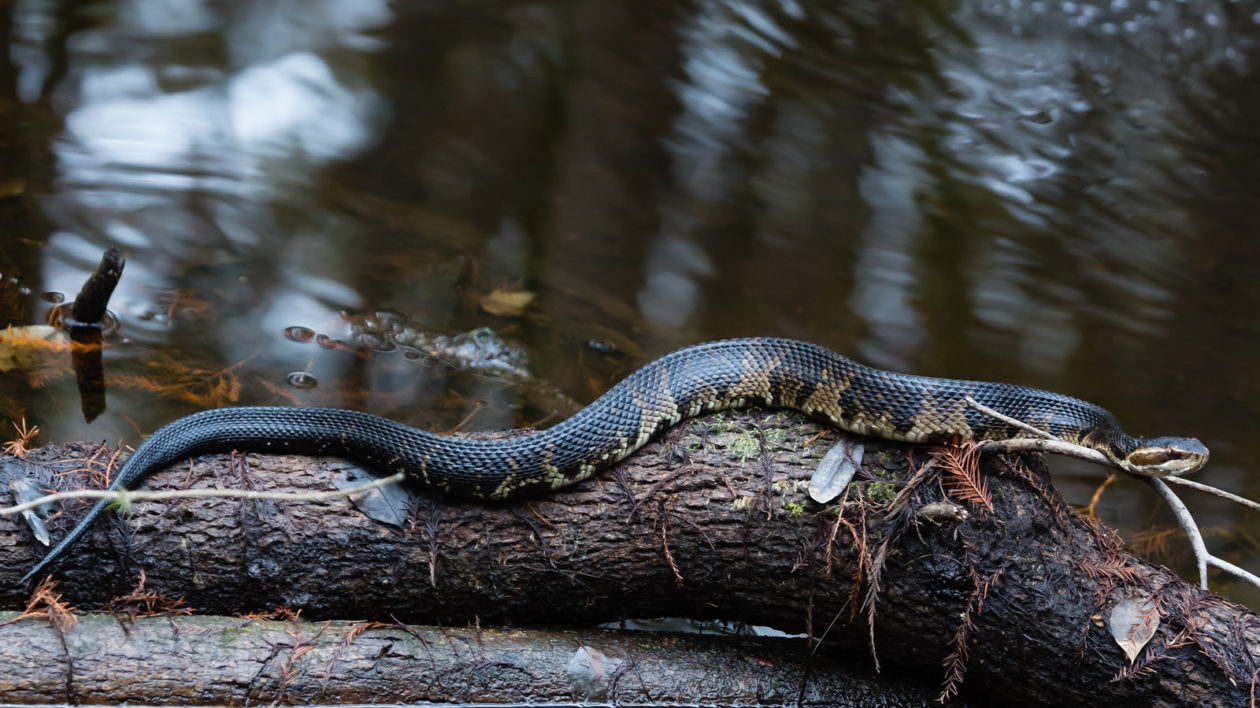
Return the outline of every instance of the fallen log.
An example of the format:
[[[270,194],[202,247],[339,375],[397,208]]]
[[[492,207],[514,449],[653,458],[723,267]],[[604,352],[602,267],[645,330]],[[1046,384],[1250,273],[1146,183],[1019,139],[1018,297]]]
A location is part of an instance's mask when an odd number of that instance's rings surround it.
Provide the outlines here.
[[[1260,639],[1256,616],[1123,551],[1111,534],[1072,512],[1052,488],[1038,457],[984,459],[977,474],[948,474],[922,450],[870,441],[862,475],[842,500],[820,507],[806,496],[808,478],[836,435],[793,413],[748,412],[708,416],[684,423],[613,470],[556,494],[512,504],[478,504],[417,493],[401,529],[366,517],[343,499],[302,504],[221,499],[136,504],[128,518],[104,521],[57,575],[67,599],[89,608],[132,590],[143,567],[151,587],[209,613],[234,614],[284,605],[310,617],[469,623],[586,623],[663,615],[737,620],[823,638],[821,651],[872,653],[884,670],[927,678],[967,698],[1040,705],[1111,702],[1126,705],[1241,704],[1248,700]],[[144,487],[149,490],[223,486],[322,491],[347,465],[330,459],[216,455],[157,474]],[[0,542],[13,549],[0,573],[0,607],[21,608],[28,592],[15,582],[43,551],[9,516],[0,521]],[[1160,624],[1130,664],[1109,629],[1110,607],[1126,599]],[[47,476],[82,463],[51,461],[109,452],[81,446],[28,454],[29,473]]]
[[[449,703],[502,704],[593,702],[616,705],[704,704],[778,706],[854,706],[929,705],[935,692],[932,686],[900,685],[827,656],[807,662],[799,640],[614,631],[597,629],[520,631],[475,627],[443,628],[384,623],[282,621],[214,616],[129,618],[90,613],[62,636],[46,622],[30,619],[0,627],[0,700],[9,703],[139,703],[177,705]]]

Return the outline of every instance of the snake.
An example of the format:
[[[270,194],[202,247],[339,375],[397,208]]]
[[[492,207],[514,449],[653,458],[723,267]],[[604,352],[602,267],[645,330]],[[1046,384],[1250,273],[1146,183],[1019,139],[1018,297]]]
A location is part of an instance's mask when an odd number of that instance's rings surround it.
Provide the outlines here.
[[[812,343],[780,338],[741,338],[696,344],[666,354],[630,374],[574,415],[549,428],[502,440],[471,439],[429,432],[378,416],[348,409],[307,407],[230,407],[197,412],[165,425],[145,440],[125,462],[109,488],[124,491],[155,470],[197,455],[235,451],[336,456],[351,459],[383,472],[401,472],[421,485],[453,496],[484,500],[505,500],[543,493],[580,482],[629,456],[656,435],[684,420],[717,411],[758,407],[795,410],[848,433],[908,443],[937,444],[952,441],[1005,440],[1035,436],[1038,431],[1101,453],[1116,467],[1137,474],[1165,477],[1190,473],[1205,465],[1210,452],[1198,439],[1186,437],[1137,438],[1124,433],[1115,416],[1097,405],[1061,394],[1018,385],[909,375],[866,366]],[[101,499],[22,580],[29,580],[66,552],[109,506]]]

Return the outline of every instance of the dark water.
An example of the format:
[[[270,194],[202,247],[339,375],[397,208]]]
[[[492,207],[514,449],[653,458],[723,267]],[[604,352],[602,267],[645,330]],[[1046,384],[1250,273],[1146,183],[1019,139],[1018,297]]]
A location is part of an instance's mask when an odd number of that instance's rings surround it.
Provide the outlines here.
[[[0,425],[22,416],[42,429],[41,441],[81,439],[136,442],[163,423],[204,406],[254,403],[352,406],[431,428],[495,428],[554,420],[558,408],[519,393],[512,377],[455,370],[441,357],[360,348],[350,314],[379,312],[432,336],[489,328],[529,353],[528,374],[554,397],[586,402],[635,366],[674,347],[719,336],[778,335],[812,340],[877,366],[932,375],[1000,380],[1054,389],[1110,407],[1134,434],[1198,435],[1214,452],[1201,481],[1260,497],[1260,456],[1250,446],[1260,427],[1260,223],[1254,205],[1260,178],[1260,2],[1101,2],[791,2],[386,2],[382,0],[275,0],[249,3],[0,1],[0,227],[0,325],[42,323],[52,306],[41,293],[73,295],[109,243],[124,249],[128,268],[110,307],[120,323],[106,350],[107,413],[86,425],[69,365],[54,359],[0,373]],[[1199,495],[1188,498],[1217,553],[1260,572],[1260,516]],[[1129,539],[1171,524],[1152,492],[1125,479],[1105,492],[1098,512]],[[1104,475],[1087,465],[1063,462],[1056,482],[1073,503],[1085,503]],[[519,315],[484,298],[496,290],[534,295]],[[1256,606],[1260,595],[1219,577],[1213,587]],[[1185,544],[1175,533],[1162,560],[1182,564]]]

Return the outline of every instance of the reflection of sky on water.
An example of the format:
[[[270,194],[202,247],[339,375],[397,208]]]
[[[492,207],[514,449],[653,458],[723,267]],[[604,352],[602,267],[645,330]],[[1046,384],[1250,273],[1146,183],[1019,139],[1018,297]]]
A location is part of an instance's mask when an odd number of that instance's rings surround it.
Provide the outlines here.
[[[259,247],[261,241],[273,242],[284,227],[273,220],[270,200],[308,202],[307,191],[317,186],[310,178],[331,163],[351,158],[372,145],[387,114],[386,105],[359,72],[334,71],[327,54],[375,50],[380,44],[362,33],[390,21],[387,3],[361,0],[289,3],[249,3],[226,15],[206,3],[127,1],[97,25],[73,35],[71,70],[55,91],[66,107],[63,133],[54,143],[60,189],[46,201],[48,217],[67,228],[49,238],[45,264],[50,289],[74,290],[81,273],[98,257],[101,240],[146,254],[132,259],[115,301],[152,311],[152,291],[178,286],[183,263],[200,261],[208,243],[218,242],[223,249]],[[340,307],[359,305],[355,290],[343,284],[335,254],[315,254],[304,248],[274,252],[281,284],[276,297],[260,303],[255,325],[277,332],[294,319],[316,322],[328,320]],[[151,343],[164,336],[170,322],[151,316],[128,330],[134,340]],[[198,64],[208,59],[202,51],[184,52],[185,40],[197,47],[220,44],[227,66]],[[37,61],[23,67],[23,85],[38,85],[46,68]],[[329,220],[328,228],[354,228],[348,221]],[[225,356],[246,355],[241,351],[224,351]],[[223,347],[244,349],[225,339]]]
[[[72,107],[66,114],[66,135],[58,150],[64,180],[92,183],[107,176],[156,180],[155,188],[194,189],[204,185],[189,182],[204,172],[241,180],[266,171],[273,161],[293,161],[310,169],[335,159],[347,159],[372,143],[386,106],[357,72],[334,72],[320,53],[365,44],[360,33],[389,20],[382,4],[361,0],[343,0],[294,6],[281,13],[274,3],[247,4],[258,12],[227,20],[227,26],[196,3],[128,3],[137,12],[119,12],[115,24],[77,33],[74,48],[87,55],[116,50],[134,36],[163,37],[170,55],[178,58],[181,35],[221,30],[231,69],[155,62],[149,52],[140,51],[128,62],[125,50],[121,59],[86,61],[72,72],[59,91],[73,94]],[[250,183],[250,189],[267,188],[269,182]]]
[[[1222,70],[1243,72],[1255,53],[1256,21],[1223,3],[1026,3],[965,3],[947,25],[929,29],[931,71],[897,76],[851,104],[796,101],[783,77],[799,69],[796,37],[780,25],[792,13],[778,13],[773,20],[747,3],[707,4],[682,29],[683,73],[674,90],[682,106],[668,140],[677,184],[648,259],[639,305],[646,318],[662,328],[681,327],[717,304],[704,302],[715,280],[732,275],[713,265],[731,245],[701,235],[712,212],[751,200],[748,240],[778,242],[777,228],[813,205],[805,198],[828,149],[837,111],[865,112],[869,123],[859,138],[866,156],[856,185],[865,210],[852,213],[857,230],[854,260],[836,267],[851,272],[852,288],[844,305],[866,326],[846,350],[873,364],[916,371],[945,340],[961,354],[956,360],[1016,362],[1023,376],[1056,388],[1073,379],[1079,396],[1106,389],[1108,404],[1127,414],[1150,411],[1179,395],[1159,390],[1173,379],[1152,363],[1170,355],[1187,331],[1185,309],[1202,276],[1192,267],[1203,208],[1194,195],[1213,193],[1213,179],[1184,148],[1195,136],[1199,105],[1222,101],[1209,87]],[[814,26],[843,27],[861,23],[814,8],[807,13]],[[1202,401],[1228,393],[1209,378]],[[821,238],[803,258],[829,258]],[[943,247],[958,254],[952,263],[933,257]],[[802,285],[770,274],[769,287]],[[999,376],[979,365],[971,374],[985,379]],[[1234,474],[1222,459],[1222,477]]]
[[[641,313],[650,322],[662,328],[679,328],[689,322],[700,303],[701,279],[713,274],[708,256],[689,238],[702,218],[695,213],[710,203],[724,200],[730,189],[729,161],[750,106],[764,100],[769,92],[757,81],[761,63],[735,45],[756,36],[756,31],[742,31],[728,20],[732,13],[745,17],[760,17],[753,6],[737,1],[728,7],[710,2],[680,30],[683,77],[674,86],[682,107],[666,140],[674,161],[673,176],[677,191],[661,205],[661,232],[654,238],[644,270],[645,282],[637,297]],[[765,17],[757,24],[764,28],[773,24]],[[768,46],[754,42],[760,49]]]
[[[861,195],[872,211],[863,231],[859,259],[855,266],[855,290],[849,304],[855,314],[872,325],[871,332],[864,341],[858,342],[855,355],[878,366],[909,371],[913,360],[909,355],[915,351],[924,337],[921,319],[914,305],[917,281],[916,262],[912,254],[916,234],[921,226],[921,216],[915,205],[917,185],[926,178],[919,170],[925,156],[912,143],[875,134],[871,139],[874,162],[863,174],[859,185]]]

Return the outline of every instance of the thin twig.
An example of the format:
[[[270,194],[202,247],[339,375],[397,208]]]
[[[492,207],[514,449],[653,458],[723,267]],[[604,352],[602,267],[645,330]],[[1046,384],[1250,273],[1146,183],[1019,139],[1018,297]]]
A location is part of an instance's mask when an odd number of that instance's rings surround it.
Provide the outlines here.
[[[996,419],[1029,432],[1036,436],[1052,440],[1062,441],[1051,433],[1037,428],[1027,423],[1005,415],[985,405],[977,402],[972,396],[968,395],[963,398],[967,403],[979,411]]]
[[[1260,588],[1260,577],[1257,576],[1229,562],[1212,555],[1209,555],[1207,559],[1208,564],[1213,566],[1250,583]]]
[[[1095,491],[1092,496],[1089,504],[1083,512],[1089,516],[1096,516],[1095,509],[1105,489],[1119,478],[1115,472],[1112,472]]]
[[[1057,454],[1074,457],[1098,464],[1110,468],[1119,469],[1113,461],[1105,455],[1095,450],[1057,439],[1034,438],[1015,438],[1003,440],[985,440],[977,443],[981,452],[1040,452]]]
[[[1160,494],[1173,512],[1179,523],[1185,531],[1195,557],[1200,577],[1200,588],[1208,589],[1207,568],[1209,556],[1201,534],[1196,523],[1186,507],[1170,488],[1160,479],[1152,477],[1145,477],[1146,482]]]
[[[1164,481],[1174,483],[1211,494],[1218,496],[1255,510],[1260,510],[1260,503],[1251,500],[1211,486],[1180,477],[1164,477]]]
[[[1046,452],[1076,457],[1111,468],[1118,468],[1115,462],[1099,451],[1065,441],[1050,433],[1008,416],[978,402],[970,396],[965,396],[965,402],[977,410],[998,420],[1026,431],[1036,436],[1032,439],[1024,438],[1016,438],[1004,440],[987,440],[978,442],[981,451],[988,452],[996,451],[1007,452]]]
[[[226,489],[192,489],[152,492],[129,490],[83,490],[54,493],[17,505],[0,509],[0,516],[12,515],[47,503],[70,499],[111,499],[127,504],[140,501],[150,501],[186,498],[232,498],[295,501],[321,501],[360,493],[401,481],[405,478],[405,473],[400,472],[388,477],[378,479],[357,487],[323,492],[295,493]]]

